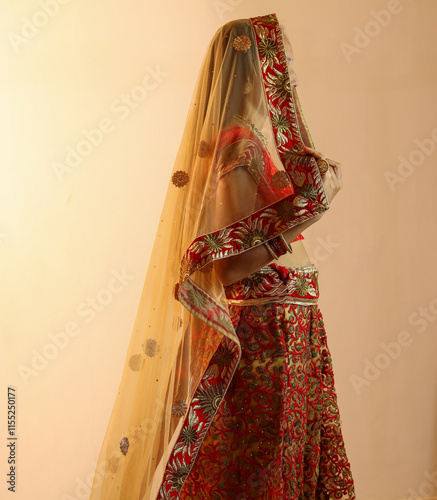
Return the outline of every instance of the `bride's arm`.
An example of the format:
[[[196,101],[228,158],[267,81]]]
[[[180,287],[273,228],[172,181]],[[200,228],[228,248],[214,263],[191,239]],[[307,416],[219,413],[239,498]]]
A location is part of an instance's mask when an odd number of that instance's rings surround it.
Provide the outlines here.
[[[250,274],[254,273],[274,260],[270,253],[264,245],[259,245],[240,254],[215,261],[214,266],[219,279],[223,285],[229,285],[246,277]],[[283,233],[287,242],[291,243],[296,237],[322,217],[322,214],[309,220],[297,225]]]
[[[217,201],[223,209],[217,211],[219,227],[223,227],[245,216],[253,211],[256,195],[256,183],[245,167],[238,167],[223,177],[219,183],[217,191]],[[220,281],[223,285],[228,285],[240,280],[257,271],[274,260],[271,254],[264,245],[259,245],[240,254],[215,261],[214,266]],[[342,177],[340,163],[327,159],[330,167],[323,177],[323,183],[329,204],[342,186]],[[321,218],[324,214],[320,214],[287,230],[283,234],[287,242],[291,243],[296,237]],[[305,146],[304,153],[319,158],[324,156],[320,153]]]
[[[216,221],[217,227],[224,227],[244,217],[253,212],[257,186],[252,176],[245,167],[237,167],[222,178],[219,182],[216,197],[217,208],[216,215]],[[240,254],[215,261],[214,266],[221,284],[228,285],[234,283],[255,272],[274,260],[271,254],[264,245],[259,245]],[[290,229],[283,233],[286,240],[290,243],[302,232],[317,221],[323,215],[319,215]]]

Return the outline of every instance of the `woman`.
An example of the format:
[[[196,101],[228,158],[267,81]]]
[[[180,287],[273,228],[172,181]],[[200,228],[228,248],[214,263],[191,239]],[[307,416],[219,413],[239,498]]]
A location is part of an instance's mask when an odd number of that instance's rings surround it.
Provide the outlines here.
[[[230,22],[217,31],[204,58],[163,210],[121,382],[101,453],[90,499],[294,499],[355,499],[353,482],[342,438],[331,363],[321,314],[318,308],[317,268],[309,262],[300,234],[321,217],[342,185],[340,164],[326,159],[315,150],[296,93],[297,78],[291,65],[292,52],[275,15]]]

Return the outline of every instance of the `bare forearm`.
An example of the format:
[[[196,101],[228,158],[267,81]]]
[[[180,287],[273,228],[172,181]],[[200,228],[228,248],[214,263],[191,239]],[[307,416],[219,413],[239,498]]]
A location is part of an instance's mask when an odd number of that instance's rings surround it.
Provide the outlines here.
[[[228,285],[240,280],[257,271],[274,260],[270,253],[264,245],[259,245],[251,249],[238,255],[215,261],[214,265],[220,280],[224,285]],[[317,216],[294,227],[288,230],[283,233],[286,241],[290,243],[302,232],[322,217],[322,215]]]

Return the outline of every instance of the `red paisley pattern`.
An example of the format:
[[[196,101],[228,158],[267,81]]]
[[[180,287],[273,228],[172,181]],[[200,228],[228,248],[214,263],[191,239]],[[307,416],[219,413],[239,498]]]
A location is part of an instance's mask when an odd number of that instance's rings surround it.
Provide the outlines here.
[[[355,499],[354,486],[343,440],[332,366],[322,315],[317,304],[301,305],[292,302],[308,296],[308,290],[314,290],[313,299],[318,299],[317,269],[313,265],[302,268],[286,268],[273,264],[252,275],[252,298],[263,299],[275,286],[278,297],[290,291],[289,303],[275,302],[258,305],[230,305],[231,318],[241,344],[242,354],[235,372],[231,367],[235,358],[235,344],[225,337],[215,353],[192,399],[179,438],[167,467],[159,498],[229,500],[296,500]],[[248,284],[238,282],[225,290],[228,298],[239,296]],[[302,285],[297,289],[291,285],[299,281]]]

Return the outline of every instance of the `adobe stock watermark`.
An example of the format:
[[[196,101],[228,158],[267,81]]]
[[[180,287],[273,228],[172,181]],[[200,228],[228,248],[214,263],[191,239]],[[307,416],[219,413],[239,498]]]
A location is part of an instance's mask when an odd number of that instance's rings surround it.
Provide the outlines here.
[[[75,489],[73,494],[64,493],[61,497],[61,500],[88,500],[92,491],[92,487],[99,488],[104,480],[106,473],[115,474],[119,466],[120,461],[123,460],[121,453],[114,452],[112,457],[102,462],[92,462],[93,471],[84,479],[80,478],[76,478],[75,483]],[[138,440],[144,441],[150,439],[151,436],[155,436],[159,426],[162,421],[162,417],[168,409],[168,408],[161,399],[156,399],[155,408],[155,417],[143,419],[140,424],[136,429],[131,429],[129,436],[134,436],[129,438],[129,449],[131,446],[135,447]],[[136,431],[141,428],[141,432]]]
[[[77,305],[75,311],[78,319],[74,321],[70,321],[65,324],[63,329],[54,333],[48,333],[47,337],[51,340],[38,350],[34,348],[30,351],[31,358],[28,364],[20,364],[17,368],[21,379],[25,385],[28,385],[31,378],[39,375],[60,353],[66,349],[72,339],[75,338],[82,333],[81,322],[87,325],[97,318],[113,301],[117,295],[124,291],[131,281],[136,278],[127,274],[124,268],[121,272],[114,270],[111,271],[111,276],[105,288],[100,289],[93,297],[89,297]]]
[[[419,486],[417,491],[413,490],[413,488],[409,488],[408,492],[408,496],[407,500],[433,500],[437,499],[437,470],[432,473],[426,471],[424,474],[426,480]]]
[[[381,349],[372,359],[364,358],[364,368],[361,375],[355,374],[351,374],[349,378],[357,395],[361,395],[364,387],[370,386],[372,382],[378,379],[382,372],[388,369],[392,362],[400,357],[404,350],[414,342],[414,335],[409,331],[400,331],[394,340],[387,343],[383,342],[379,344]],[[422,333],[426,331],[430,323],[434,322],[437,318],[437,298],[431,301],[428,307],[421,307],[410,315],[408,321],[411,326],[416,328],[413,333]]]
[[[340,247],[340,244],[332,241],[330,234],[325,237],[327,238],[317,237],[315,241],[319,244],[315,246],[312,252],[312,257],[310,257],[311,262],[322,262],[326,260],[333,254],[335,249]]]
[[[226,14],[234,11],[236,7],[237,7],[242,4],[244,0],[212,0],[212,3],[216,12],[220,18],[222,20],[223,20]]]
[[[398,158],[398,165],[395,173],[388,170],[384,172],[384,176],[391,191],[394,192],[396,186],[400,183],[402,184],[406,179],[415,173],[416,169],[424,164],[427,158],[431,157],[435,153],[437,145],[437,128],[431,132],[430,136],[421,140],[417,139],[414,142],[418,148],[412,150],[406,159],[402,154]]]
[[[23,46],[27,46],[30,41],[37,36],[41,29],[47,26],[51,20],[57,16],[60,11],[62,6],[68,4],[72,0],[38,0],[37,3],[40,8],[30,17],[22,17],[22,25],[19,33],[13,32],[8,32],[7,37],[15,52],[18,52]]]
[[[392,21],[395,16],[403,12],[405,7],[400,0],[389,0],[386,9],[382,9],[379,11],[371,10],[370,13],[371,19],[367,21],[363,28],[356,26],[354,28],[355,34],[352,44],[345,42],[340,42],[340,48],[348,63],[350,64],[354,55],[358,55],[372,43],[372,39],[376,38]],[[415,0],[404,0],[404,4],[406,1],[411,2]]]
[[[66,175],[74,171],[81,165],[85,158],[91,155],[95,149],[101,145],[108,136],[116,130],[115,120],[123,121],[127,119],[131,112],[138,107],[148,97],[149,93],[155,90],[159,85],[169,74],[161,69],[158,64],[155,68],[147,67],[145,74],[140,82],[129,91],[120,95],[111,102],[110,109],[112,115],[102,119],[98,122],[94,128],[81,130],[81,137],[74,145],[67,145],[65,149],[65,155],[63,161],[53,161],[51,167],[58,181],[62,183]]]

